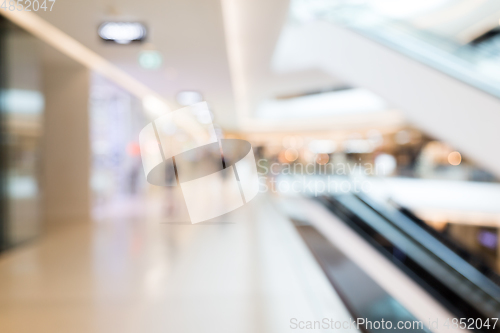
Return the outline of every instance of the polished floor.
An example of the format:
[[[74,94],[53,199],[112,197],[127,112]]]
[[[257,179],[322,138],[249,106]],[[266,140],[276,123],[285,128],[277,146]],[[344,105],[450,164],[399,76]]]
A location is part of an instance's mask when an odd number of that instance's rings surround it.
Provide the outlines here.
[[[69,223],[33,242],[10,251],[0,256],[0,333],[45,332],[215,332],[220,333],[301,331],[290,329],[290,319],[315,320],[327,317],[340,320],[349,319],[349,314],[289,220],[276,210],[275,197],[263,193],[240,209],[208,223],[193,225],[182,219],[182,210],[169,193],[158,193],[146,197],[124,198],[96,210],[95,220],[82,224]]]

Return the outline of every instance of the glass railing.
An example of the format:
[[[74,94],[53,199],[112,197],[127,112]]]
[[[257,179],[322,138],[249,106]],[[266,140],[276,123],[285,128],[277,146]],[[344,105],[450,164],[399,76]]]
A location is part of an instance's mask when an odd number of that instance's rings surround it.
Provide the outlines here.
[[[466,83],[500,98],[500,2],[488,0],[447,0],[433,1],[411,0],[292,0],[289,20],[296,25],[312,21],[325,21],[343,26]]]

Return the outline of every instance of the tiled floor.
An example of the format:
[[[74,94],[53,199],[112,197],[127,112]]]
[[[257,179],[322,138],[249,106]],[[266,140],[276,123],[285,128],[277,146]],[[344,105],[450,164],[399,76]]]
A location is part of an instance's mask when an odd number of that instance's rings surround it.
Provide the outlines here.
[[[179,212],[159,203],[167,198],[164,193],[147,199],[124,199],[117,204],[97,212],[98,221],[76,225],[68,221],[68,225],[46,235],[37,241],[9,252],[0,257],[0,333],[113,332],[215,332],[219,333],[256,332],[278,332],[299,331],[290,329],[290,319],[317,320],[323,318],[343,318],[349,315],[289,221],[275,210],[272,197],[260,195],[247,205],[211,223],[192,225],[183,222]]]

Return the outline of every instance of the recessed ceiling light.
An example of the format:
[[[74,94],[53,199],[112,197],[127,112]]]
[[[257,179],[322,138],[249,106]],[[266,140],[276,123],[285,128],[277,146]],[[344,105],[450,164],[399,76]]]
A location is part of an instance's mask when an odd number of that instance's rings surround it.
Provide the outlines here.
[[[98,30],[98,33],[101,38],[106,41],[112,41],[121,44],[128,44],[132,42],[145,40],[147,31],[145,26],[143,24],[136,22],[106,22],[101,24]]]
[[[176,99],[177,103],[183,106],[186,106],[194,104],[203,101],[203,98],[200,92],[196,91],[182,91],[178,93],[177,92]]]

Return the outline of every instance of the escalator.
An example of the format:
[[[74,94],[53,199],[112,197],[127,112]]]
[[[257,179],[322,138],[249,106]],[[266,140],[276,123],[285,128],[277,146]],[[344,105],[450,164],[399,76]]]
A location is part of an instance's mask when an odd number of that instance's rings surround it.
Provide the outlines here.
[[[276,53],[275,70],[287,71],[318,68],[355,86],[370,90],[385,99],[392,107],[401,111],[409,123],[432,136],[447,143],[496,175],[500,175],[500,154],[496,154],[500,133],[497,128],[500,118],[500,75],[499,32],[500,2],[492,0],[395,1],[391,0],[346,1],[342,0],[322,1],[294,0],[291,4],[290,24],[283,29]]]
[[[408,276],[452,314],[454,322],[457,327],[477,332],[500,331],[496,322],[500,316],[500,277],[479,258],[448,237],[431,228],[406,209],[395,204],[381,203],[364,194],[349,193],[324,196],[317,199],[331,213],[359,235],[377,251]],[[367,318],[374,321],[389,320],[394,324],[399,321],[412,322],[417,321],[410,312],[368,276],[361,267],[350,261],[314,224],[304,220],[293,218],[296,228],[355,318]],[[389,330],[363,326],[361,329],[367,332],[384,332]],[[429,323],[425,323],[425,327],[413,328],[408,331],[420,332],[429,331]]]

